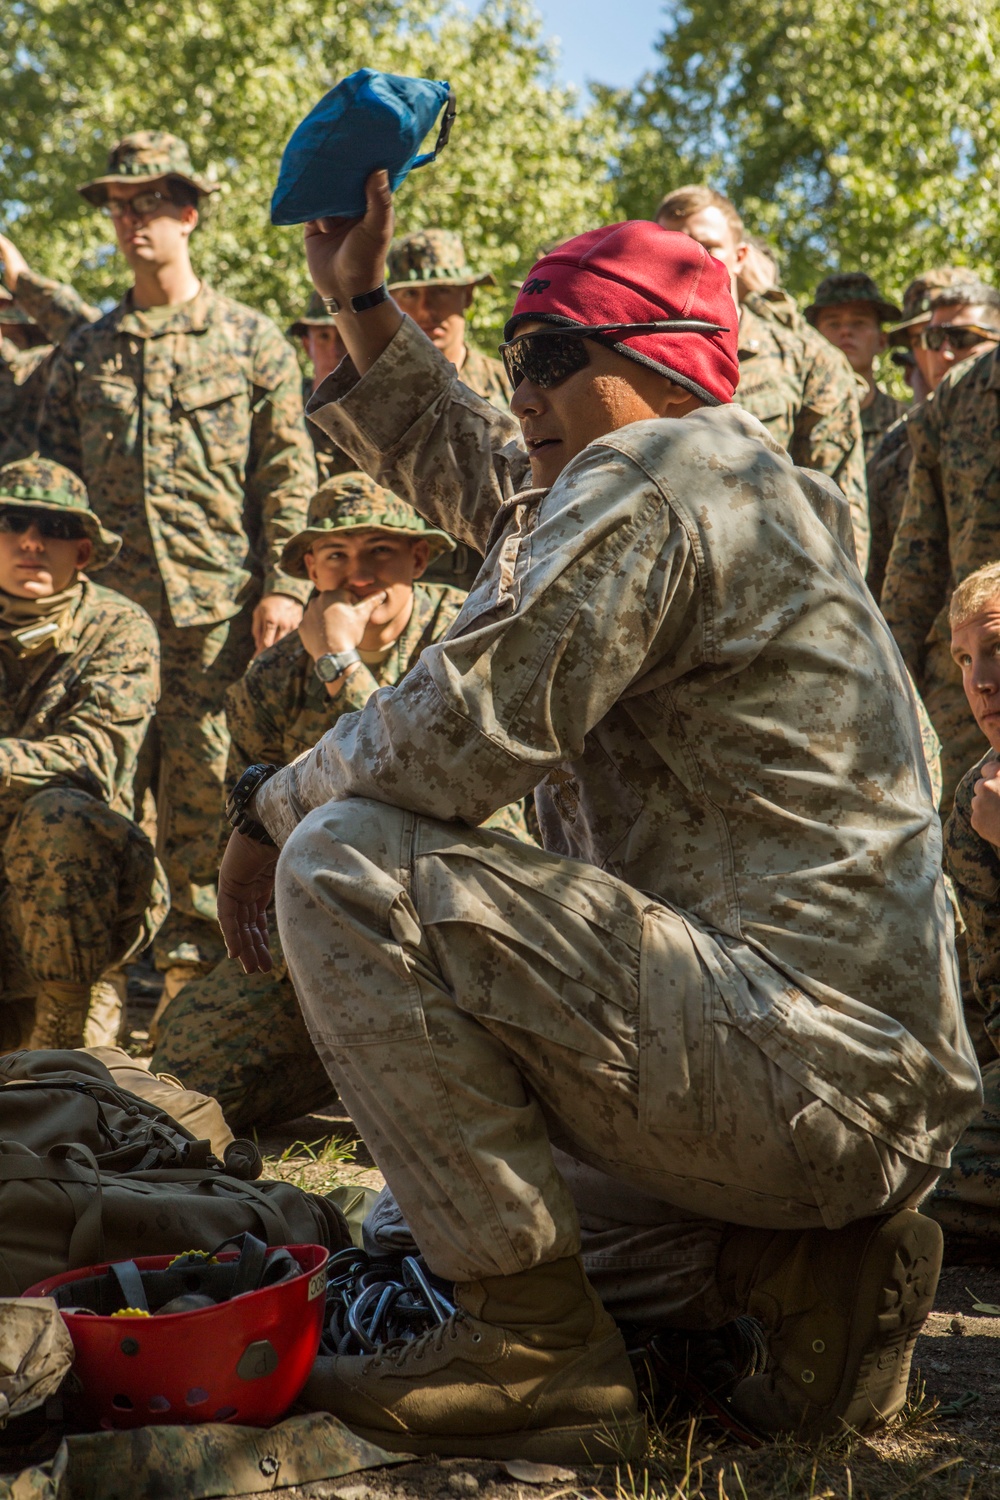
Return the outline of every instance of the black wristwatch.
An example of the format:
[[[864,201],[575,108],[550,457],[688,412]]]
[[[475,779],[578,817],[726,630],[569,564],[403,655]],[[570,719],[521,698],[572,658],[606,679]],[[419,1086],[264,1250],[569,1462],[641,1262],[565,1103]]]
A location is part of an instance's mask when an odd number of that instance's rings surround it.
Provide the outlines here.
[[[264,825],[250,815],[246,810],[258,789],[276,773],[279,768],[272,764],[252,764],[244,770],[228,798],[226,805],[226,816],[233,829],[258,843],[275,846],[275,842]]]
[[[389,292],[384,281],[381,286],[369,292],[355,296],[350,297],[350,306],[355,313],[359,313],[379,305],[389,300]],[[335,316],[342,311],[342,305],[334,296],[320,296],[328,315]]]
[[[317,658],[314,664],[315,675],[324,683],[330,683],[342,676],[349,666],[361,662],[361,657],[357,649],[351,648],[346,651],[337,653],[324,653]]]

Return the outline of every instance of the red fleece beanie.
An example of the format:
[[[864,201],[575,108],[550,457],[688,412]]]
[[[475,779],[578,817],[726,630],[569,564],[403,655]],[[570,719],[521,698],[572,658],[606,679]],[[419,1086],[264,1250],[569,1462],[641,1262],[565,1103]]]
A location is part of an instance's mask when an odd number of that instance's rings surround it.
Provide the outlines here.
[[[618,341],[612,332],[598,340],[645,365],[653,367],[712,405],[731,402],[739,379],[737,310],[733,301],[728,270],[692,238],[647,221],[628,221],[580,234],[539,259],[521,287],[504,338],[510,341],[520,323],[530,319],[587,325],[644,323],[676,318],[698,319],[722,325],[726,333],[667,332],[632,335]]]

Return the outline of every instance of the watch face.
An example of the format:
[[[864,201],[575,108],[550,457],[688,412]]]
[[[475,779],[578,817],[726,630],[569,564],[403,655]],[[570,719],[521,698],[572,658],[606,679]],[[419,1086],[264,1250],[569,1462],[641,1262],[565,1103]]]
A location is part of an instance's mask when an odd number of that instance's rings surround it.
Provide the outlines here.
[[[330,682],[334,680],[340,675],[341,671],[337,664],[336,658],[330,655],[322,655],[315,662],[315,673],[323,682]]]

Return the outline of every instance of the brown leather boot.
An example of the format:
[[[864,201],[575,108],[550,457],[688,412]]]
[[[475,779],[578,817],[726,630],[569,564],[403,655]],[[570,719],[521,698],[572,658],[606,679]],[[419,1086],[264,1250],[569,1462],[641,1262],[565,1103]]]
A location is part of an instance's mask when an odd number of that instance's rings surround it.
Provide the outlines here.
[[[638,1413],[635,1383],[622,1336],[585,1278],[579,1258],[570,1257],[506,1277],[497,1276],[455,1286],[458,1309],[443,1325],[411,1341],[385,1345],[371,1356],[338,1356],[318,1359],[300,1399],[312,1408],[333,1412],[359,1435],[390,1450],[464,1457],[521,1458],[544,1462],[605,1463],[640,1459],[645,1449],[645,1426]]]
[[[764,1434],[794,1433],[808,1439],[850,1430],[869,1433],[899,1413],[905,1401],[912,1353],[918,1332],[933,1304],[941,1263],[943,1237],[938,1224],[914,1210],[905,1209],[889,1215],[861,1220],[836,1231],[817,1229],[801,1232],[733,1228],[724,1240],[719,1262],[720,1283],[769,1329],[769,1367],[737,1384],[729,1403],[738,1419]]]

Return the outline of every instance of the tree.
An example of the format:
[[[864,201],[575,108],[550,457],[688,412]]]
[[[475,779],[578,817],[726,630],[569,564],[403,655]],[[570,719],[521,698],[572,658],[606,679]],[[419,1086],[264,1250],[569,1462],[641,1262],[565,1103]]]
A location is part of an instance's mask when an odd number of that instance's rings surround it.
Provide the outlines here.
[[[603,95],[629,132],[617,163],[617,190],[622,212],[649,217],[662,193],[684,181],[709,181],[734,199],[751,229],[772,237],[786,255],[786,283],[797,292],[810,293],[822,275],[841,269],[865,269],[895,292],[923,268],[951,260],[993,276],[1000,249],[1000,100],[996,85],[1000,0],[754,0],[687,0],[667,7],[667,25],[659,44],[662,65],[631,95]]]
[[[299,230],[271,227],[267,211],[283,147],[297,122],[335,81],[361,66],[449,79],[458,94],[459,114],[449,147],[434,164],[413,174],[397,196],[400,230],[437,224],[461,230],[471,260],[495,272],[503,290],[476,302],[479,335],[495,345],[510,292],[505,283],[530,264],[539,244],[607,219],[612,204],[607,162],[614,141],[609,113],[596,107],[580,115],[573,92],[555,86],[551,56],[530,0],[491,0],[473,17],[451,8],[449,0],[285,0],[274,8],[252,0],[12,0],[3,19],[6,56],[0,56],[0,220],[32,265],[73,283],[94,302],[116,300],[129,282],[109,224],[76,194],[75,185],[102,171],[110,144],[130,129],[166,129],[187,139],[195,166],[223,184],[196,235],[192,254],[209,283],[285,321],[300,311],[309,290]]]

